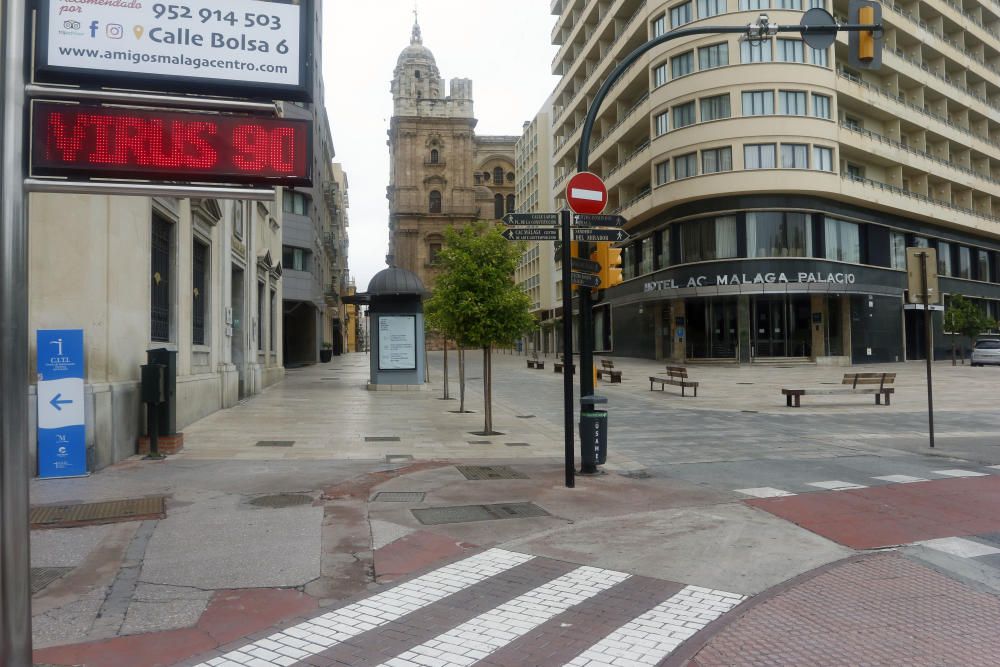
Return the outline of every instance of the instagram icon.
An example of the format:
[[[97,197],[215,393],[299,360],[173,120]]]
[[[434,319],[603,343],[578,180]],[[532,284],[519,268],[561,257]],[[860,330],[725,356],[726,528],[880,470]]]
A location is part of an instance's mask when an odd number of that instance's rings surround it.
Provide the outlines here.
[[[124,34],[124,30],[122,24],[110,24],[106,26],[106,34],[108,38],[115,39],[122,39]]]

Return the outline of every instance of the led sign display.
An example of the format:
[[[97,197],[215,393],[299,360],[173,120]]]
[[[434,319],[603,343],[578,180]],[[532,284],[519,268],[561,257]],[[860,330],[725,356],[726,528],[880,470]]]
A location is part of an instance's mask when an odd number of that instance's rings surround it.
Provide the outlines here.
[[[311,184],[310,172],[311,126],[310,121],[236,115],[93,107],[37,102],[33,106],[32,174],[39,176],[53,176],[217,183],[232,183],[286,186]]]

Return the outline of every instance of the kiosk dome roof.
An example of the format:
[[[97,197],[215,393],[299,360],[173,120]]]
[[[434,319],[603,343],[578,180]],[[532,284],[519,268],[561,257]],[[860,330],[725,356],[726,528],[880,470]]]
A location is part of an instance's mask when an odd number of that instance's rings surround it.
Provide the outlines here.
[[[373,276],[368,286],[367,292],[370,296],[423,295],[427,292],[420,278],[415,274],[405,269],[395,267],[391,267],[381,271]]]

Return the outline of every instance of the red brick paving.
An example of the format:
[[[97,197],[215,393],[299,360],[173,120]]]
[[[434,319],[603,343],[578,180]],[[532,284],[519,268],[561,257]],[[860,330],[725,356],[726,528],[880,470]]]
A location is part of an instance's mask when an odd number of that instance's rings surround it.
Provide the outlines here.
[[[944,537],[971,535],[1000,531],[1000,475],[974,478],[962,478],[903,484],[894,484],[863,489],[749,500],[744,502],[780,517],[827,538],[854,549],[873,549]]]
[[[857,665],[997,667],[1000,663],[1000,598],[976,590],[896,554],[881,554],[839,565],[754,607],[722,630],[687,664],[691,667],[733,667],[767,665],[807,665],[811,667]]]
[[[404,575],[425,569],[443,559],[453,558],[460,555],[475,545],[458,542],[452,538],[422,530],[408,535],[374,551],[373,556],[376,580],[380,583],[390,582]]]
[[[309,596],[295,590],[278,589],[221,590],[215,594],[197,624],[197,628],[205,632],[219,645],[226,644],[247,635],[270,627],[280,620],[303,615],[313,611],[317,608],[317,602]]]

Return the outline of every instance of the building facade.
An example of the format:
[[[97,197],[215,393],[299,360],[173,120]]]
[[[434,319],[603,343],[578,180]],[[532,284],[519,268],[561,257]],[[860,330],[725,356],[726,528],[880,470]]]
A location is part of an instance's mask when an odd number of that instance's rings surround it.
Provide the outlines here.
[[[390,242],[387,263],[414,272],[429,289],[433,287],[435,275],[435,257],[443,246],[445,230],[451,226],[463,226],[478,220],[495,220],[514,209],[515,187],[514,154],[515,136],[476,136],[473,107],[472,80],[453,78],[446,88],[432,53],[423,43],[420,26],[415,22],[410,43],[399,56],[391,85],[394,108],[389,130],[390,180],[388,187]]]
[[[838,364],[909,360],[923,357],[922,313],[906,305],[905,248],[912,245],[937,248],[942,293],[967,295],[996,318],[1000,311],[1000,12],[994,4],[973,0],[960,7],[940,0],[885,4],[883,65],[880,70],[856,71],[847,66],[847,36],[841,33],[832,47],[815,51],[791,34],[751,42],[737,35],[701,35],[671,41],[645,54],[617,83],[598,114],[589,157],[591,169],[606,179],[610,210],[625,216],[633,239],[623,252],[624,283],[603,292],[604,330],[596,332],[616,353],[653,358],[758,361],[792,358]],[[575,168],[581,129],[592,96],[618,61],[645,41],[682,25],[746,25],[764,11],[779,24],[798,24],[803,11],[819,5],[845,21],[847,0],[784,0],[772,9],[766,0],[613,1],[555,0],[553,40],[560,45],[553,71],[562,77],[553,95],[555,198]],[[949,345],[941,330],[941,312],[934,312],[936,351],[941,356]]]

